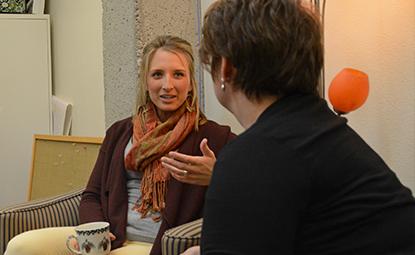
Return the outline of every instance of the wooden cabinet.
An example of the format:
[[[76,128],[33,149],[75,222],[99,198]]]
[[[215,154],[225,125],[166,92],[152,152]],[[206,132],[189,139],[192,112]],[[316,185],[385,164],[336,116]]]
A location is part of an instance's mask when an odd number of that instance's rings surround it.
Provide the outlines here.
[[[50,22],[49,15],[9,14],[0,14],[0,177],[0,207],[25,201],[27,197],[29,177],[29,171],[31,167],[33,134],[50,134],[52,130],[51,101],[52,88],[51,83],[51,56],[50,33]]]

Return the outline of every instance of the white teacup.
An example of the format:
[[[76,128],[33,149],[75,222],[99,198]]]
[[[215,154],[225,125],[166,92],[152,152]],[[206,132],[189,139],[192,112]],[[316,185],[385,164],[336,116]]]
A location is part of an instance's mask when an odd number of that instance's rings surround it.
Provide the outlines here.
[[[75,228],[76,236],[73,235],[69,236],[66,242],[68,249],[77,254],[84,255],[106,255],[110,253],[111,247],[111,241],[109,235],[109,222],[92,222],[90,223],[82,224],[76,227]],[[79,251],[75,249],[70,244],[72,239],[76,239],[79,246]]]

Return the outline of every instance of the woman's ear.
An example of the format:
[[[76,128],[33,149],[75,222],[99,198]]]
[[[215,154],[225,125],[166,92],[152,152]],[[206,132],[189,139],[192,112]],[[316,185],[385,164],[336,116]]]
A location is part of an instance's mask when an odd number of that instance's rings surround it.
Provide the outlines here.
[[[222,57],[221,58],[221,64],[220,73],[220,77],[224,79],[225,82],[230,82],[234,80],[236,76],[237,71],[235,67],[234,67],[232,63],[228,58]]]

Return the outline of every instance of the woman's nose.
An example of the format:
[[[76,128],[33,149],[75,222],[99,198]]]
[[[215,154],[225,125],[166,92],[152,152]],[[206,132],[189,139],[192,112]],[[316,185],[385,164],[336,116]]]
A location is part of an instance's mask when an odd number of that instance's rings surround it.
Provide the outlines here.
[[[166,75],[164,80],[163,81],[162,88],[165,90],[169,90],[173,89],[173,85],[172,81],[173,82],[172,78],[168,75]]]

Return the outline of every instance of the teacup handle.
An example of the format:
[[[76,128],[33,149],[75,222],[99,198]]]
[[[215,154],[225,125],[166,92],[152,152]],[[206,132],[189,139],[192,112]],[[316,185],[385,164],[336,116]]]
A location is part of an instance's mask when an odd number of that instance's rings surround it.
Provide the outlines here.
[[[68,249],[74,253],[81,255],[83,254],[81,252],[76,250],[71,247],[70,242],[72,239],[76,239],[77,238],[73,235],[71,235],[67,238],[66,243],[66,245]]]

